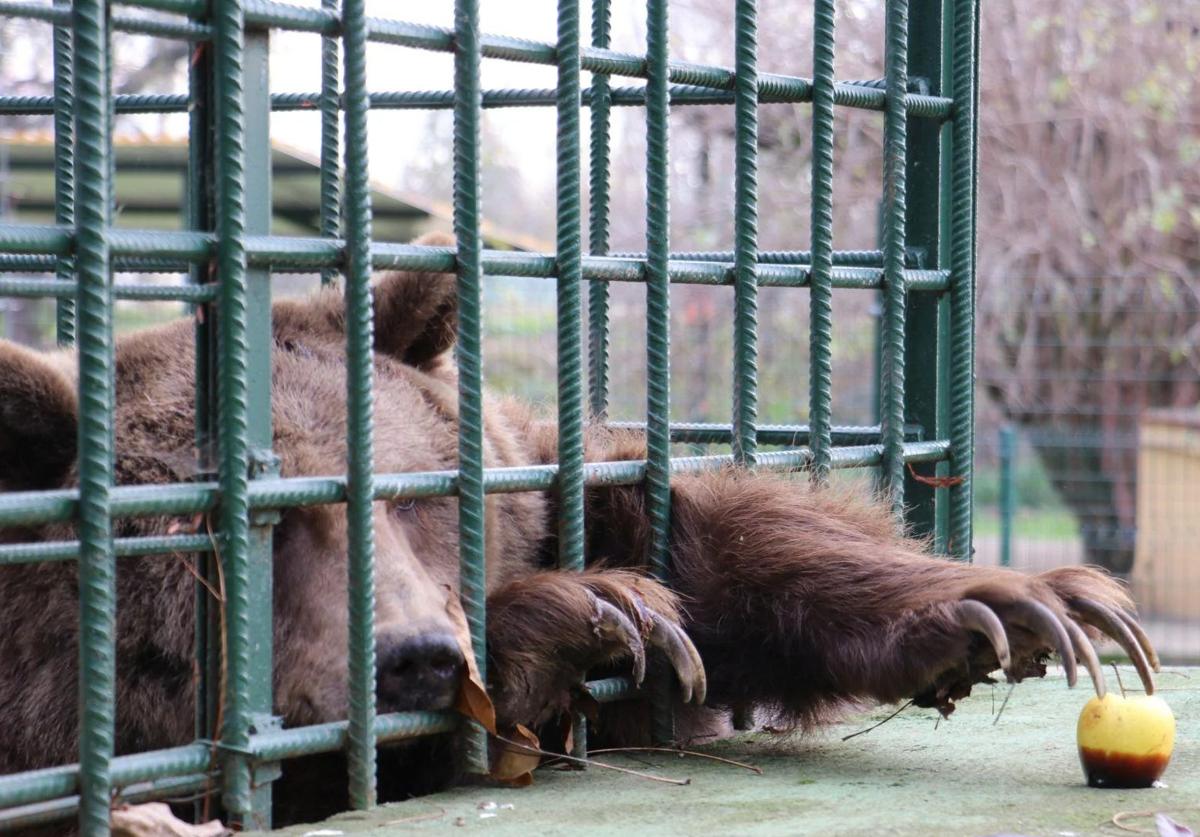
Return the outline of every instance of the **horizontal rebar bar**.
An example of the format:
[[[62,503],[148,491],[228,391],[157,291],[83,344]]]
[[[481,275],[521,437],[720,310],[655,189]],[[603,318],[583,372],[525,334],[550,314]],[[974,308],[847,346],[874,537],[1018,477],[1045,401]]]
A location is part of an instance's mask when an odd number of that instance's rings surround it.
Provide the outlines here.
[[[340,266],[345,253],[342,240],[306,237],[246,236],[245,243],[250,265],[273,270],[297,268],[317,269]],[[111,229],[108,234],[113,254],[203,261],[210,259],[215,243],[214,235],[202,232],[170,232]],[[372,243],[371,262],[374,269],[405,269],[453,273],[457,267],[454,248],[380,242]],[[70,251],[72,238],[69,230],[53,225],[22,225],[0,224],[0,253],[64,255]],[[557,275],[557,260],[550,254],[490,250],[484,252],[483,267],[489,275],[552,278]],[[732,285],[735,277],[732,262],[672,260],[669,264],[670,281],[683,284]],[[591,256],[582,258],[584,280],[644,282],[647,273],[644,259]],[[811,273],[807,265],[762,263],[757,273],[760,286],[806,287]],[[883,283],[882,267],[835,267],[833,273],[833,287],[852,289],[878,289]],[[904,270],[905,284],[909,291],[944,291],[948,284],[948,270]]]
[[[189,515],[214,509],[219,493],[215,482],[154,485],[118,486],[110,492],[113,518],[159,515]],[[338,503],[345,499],[345,477],[300,477],[253,480],[248,493],[251,508],[278,508]],[[72,520],[79,497],[76,488],[49,491],[15,492],[0,494],[0,527]],[[457,492],[457,470],[377,475],[373,497],[377,500],[447,496]],[[487,469],[484,474],[485,491],[492,494],[550,490],[556,483],[558,465],[545,465]],[[635,485],[645,478],[645,460],[588,463],[583,467],[587,486]],[[834,451],[834,468],[854,468],[878,465],[881,447],[874,444],[839,448]],[[690,473],[720,469],[733,463],[730,454],[673,458],[672,473]],[[809,457],[807,448],[763,453],[758,467],[776,470],[798,469],[807,465]],[[947,456],[948,442],[941,440],[905,443],[904,461],[915,462],[941,461]]]

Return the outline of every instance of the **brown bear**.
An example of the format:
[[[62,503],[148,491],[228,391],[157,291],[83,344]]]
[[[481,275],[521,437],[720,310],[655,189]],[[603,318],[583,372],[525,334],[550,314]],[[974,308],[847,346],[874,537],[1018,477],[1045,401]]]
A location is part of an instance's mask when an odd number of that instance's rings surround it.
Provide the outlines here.
[[[1088,634],[1115,638],[1138,665],[1148,686],[1156,660],[1121,585],[1095,569],[1067,568],[1032,576],[932,558],[923,543],[903,536],[882,506],[844,490],[810,488],[804,478],[731,470],[675,477],[672,490],[670,590],[645,573],[650,530],[641,486],[587,489],[587,571],[580,575],[555,570],[554,496],[500,493],[486,498],[489,686],[502,726],[548,724],[569,708],[586,671],[607,664],[641,672],[647,660],[674,669],[679,698],[719,710],[756,704],[805,725],[848,703],[909,700],[944,711],[999,668],[1012,680],[1044,674],[1048,654],[1058,652],[1073,683],[1077,657],[1101,680]],[[456,500],[441,498],[376,504],[378,705],[380,712],[450,707],[464,666],[444,604],[458,577]],[[456,370],[452,356],[456,320],[453,276],[400,272],[376,283],[375,372],[376,472],[454,469],[457,462]],[[0,567],[0,775],[76,760],[77,585],[72,561]],[[343,506],[285,509],[274,535],[274,708],[289,727],[344,718],[347,709],[346,522]],[[193,738],[194,579],[189,556],[163,555],[118,559],[117,753],[183,744]],[[273,305],[273,443],[285,477],[343,473],[346,429],[343,310],[340,293],[325,289],[304,300]],[[116,479],[119,484],[176,483],[194,476],[193,337],[189,320],[119,339],[116,352]],[[64,488],[75,484],[76,398],[72,357],[40,354],[0,341],[0,491]],[[556,426],[517,400],[486,398],[485,458],[488,467],[551,463],[556,457]],[[587,460],[644,460],[643,438],[596,424],[586,429]],[[180,521],[160,516],[116,520],[117,537],[177,532]],[[71,524],[0,530],[0,543],[71,539]],[[426,789],[399,766],[380,762],[385,797]],[[345,780],[323,781],[320,799]],[[283,816],[313,816],[312,808]]]

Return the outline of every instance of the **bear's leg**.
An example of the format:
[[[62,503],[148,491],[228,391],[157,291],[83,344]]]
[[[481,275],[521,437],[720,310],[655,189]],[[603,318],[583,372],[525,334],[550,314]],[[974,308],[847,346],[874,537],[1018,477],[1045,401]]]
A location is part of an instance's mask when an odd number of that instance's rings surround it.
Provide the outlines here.
[[[822,710],[847,701],[913,701],[949,714],[955,701],[1002,667],[1011,680],[1044,675],[1047,656],[1057,651],[1073,685],[1077,658],[1102,690],[1103,676],[1088,635],[1106,634],[1117,640],[1136,663],[1149,692],[1157,659],[1132,615],[1132,602],[1118,582],[1099,571],[1075,566],[1032,576],[1004,569],[971,566],[927,555],[923,543],[901,536],[886,511],[846,488],[813,489],[803,479],[730,471],[676,478],[672,498],[672,584],[685,604],[684,626],[702,653],[709,680],[710,706],[767,703],[802,721],[819,719]]]
[[[519,723],[536,728],[569,710],[574,695],[588,670],[620,661],[629,663],[635,681],[640,682],[645,674],[647,649],[658,649],[676,672],[684,701],[704,702],[706,686],[700,655],[680,626],[677,598],[660,584],[636,572],[595,569],[580,573],[548,571],[521,578],[502,587],[488,597],[488,685],[502,727]]]

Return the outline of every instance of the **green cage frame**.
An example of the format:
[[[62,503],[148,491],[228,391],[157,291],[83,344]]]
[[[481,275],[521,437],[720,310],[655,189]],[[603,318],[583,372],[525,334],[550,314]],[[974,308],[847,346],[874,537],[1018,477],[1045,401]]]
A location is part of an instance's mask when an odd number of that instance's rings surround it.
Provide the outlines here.
[[[560,496],[560,565],[583,567],[584,486],[646,483],[654,527],[653,572],[666,573],[670,474],[726,466],[808,470],[821,482],[833,468],[878,467],[893,508],[942,552],[970,560],[978,0],[887,0],[885,79],[841,84],[834,77],[834,0],[815,0],[813,79],[758,72],[755,0],[737,0],[734,69],[669,61],[667,0],[648,0],[645,55],[611,50],[609,0],[592,0],[592,45],[580,45],[580,0],[559,0],[556,44],[480,34],[477,0],[456,0],[453,30],[365,16],[363,0],[323,0],[317,10],[258,0],[129,0],[116,12],[103,0],[57,0],[51,5],[0,0],[0,15],[40,19],[53,27],[54,95],[0,97],[0,114],[53,114],[55,132],[56,224],[0,226],[0,272],[45,272],[54,279],[0,278],[0,296],[55,297],[59,342],[78,344],[80,415],[78,489],[0,494],[0,527],[75,520],[79,541],[0,545],[0,563],[78,560],[80,576],[80,763],[0,777],[0,828],[20,828],[78,813],[83,834],[107,834],[112,792],[137,800],[202,789],[218,775],[222,803],[232,818],[256,827],[270,825],[270,782],[281,758],[345,748],[353,806],[370,807],[375,800],[375,748],[380,742],[459,729],[472,769],[487,767],[483,730],[441,711],[375,714],[371,503],[377,499],[455,495],[459,498],[462,596],[480,669],[484,666],[483,502],[487,493],[555,490]],[[202,667],[195,743],[166,750],[113,757],[116,558],[168,552],[201,553],[225,568],[228,648],[224,725],[213,730],[220,634],[212,614],[197,611],[197,650]],[[461,467],[449,472],[377,474],[373,470],[371,274],[397,267],[458,273]],[[347,721],[281,730],[271,717],[271,526],[279,508],[345,502],[350,523],[350,711]],[[113,486],[113,299],[178,300],[206,309],[196,326],[197,440],[207,481],[165,486]],[[272,274],[291,271],[346,277],[348,456],[345,478],[280,478],[271,448],[270,309]],[[485,275],[546,277],[557,281],[559,465],[485,470],[482,461],[481,285]],[[371,108],[454,110],[454,249],[372,242],[366,119]],[[554,254],[485,251],[480,232],[480,122],[482,108],[552,106],[557,112],[557,234]],[[736,116],[734,251],[672,253],[667,224],[670,105],[733,104]],[[734,402],[730,425],[669,423],[669,290],[672,282],[733,286],[735,298]],[[172,234],[112,227],[113,113],[190,113],[187,231]],[[644,282],[647,292],[647,460],[590,465],[583,462],[584,403],[602,421],[608,408],[608,281]],[[757,113],[761,104],[811,102],[813,134],[811,251],[759,251],[757,244]],[[806,287],[811,295],[810,424],[758,425],[756,291],[762,286]],[[881,111],[884,119],[883,240],[880,252],[832,249],[834,107]],[[834,427],[831,400],[831,307],[833,289],[882,290],[881,421],[877,427]],[[321,237],[270,235],[269,113],[318,108],[321,121]],[[609,255],[610,113],[620,105],[646,108],[647,231],[644,254]],[[187,94],[112,95],[110,34],[113,29],[196,42]],[[369,41],[454,54],[453,91],[368,92],[364,49]],[[271,94],[267,74],[270,31],[309,31],[322,37],[322,87],[311,94]],[[217,512],[219,556],[207,534],[113,539],[112,521],[123,516]],[[481,90],[482,58],[556,66],[559,84],[548,90]],[[590,108],[590,198],[585,256],[581,179],[581,107]],[[115,271],[186,271],[188,285],[159,286],[113,282]],[[675,441],[731,444],[732,455],[671,457]],[[588,684],[599,701],[633,697],[632,683],[617,677]],[[940,481],[916,480],[904,470],[913,462],[934,463]],[[585,379],[581,333],[587,282],[588,366]],[[657,731],[669,736],[670,715],[658,694]],[[613,86],[613,76],[645,79],[645,86]]]

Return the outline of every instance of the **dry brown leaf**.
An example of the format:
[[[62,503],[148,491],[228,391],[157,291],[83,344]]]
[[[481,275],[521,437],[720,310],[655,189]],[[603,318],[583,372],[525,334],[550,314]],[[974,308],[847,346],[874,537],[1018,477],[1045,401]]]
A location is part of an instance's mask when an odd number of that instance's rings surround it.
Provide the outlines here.
[[[232,833],[218,820],[195,825],[184,822],[175,817],[168,805],[160,801],[135,805],[123,805],[116,807],[111,811],[111,829],[114,837],[223,837]]]
[[[455,638],[466,661],[468,677],[462,679],[455,707],[459,713],[481,724],[491,734],[497,733],[495,709],[487,693],[477,666],[471,640],[469,626],[457,594],[447,585],[443,585],[447,593],[446,611],[454,627]]]
[[[491,778],[520,787],[526,786],[533,783],[533,771],[541,762],[540,741],[534,733],[519,723],[511,736],[515,742],[530,747],[532,751],[526,750],[520,747],[505,743],[502,750],[491,771]]]

